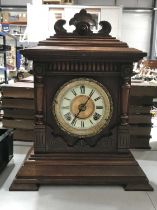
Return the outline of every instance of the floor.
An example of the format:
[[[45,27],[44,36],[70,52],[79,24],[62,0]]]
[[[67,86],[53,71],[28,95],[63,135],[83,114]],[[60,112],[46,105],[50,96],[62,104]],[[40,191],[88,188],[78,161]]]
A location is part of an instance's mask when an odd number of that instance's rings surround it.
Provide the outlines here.
[[[146,174],[149,179],[152,186],[153,186],[154,190],[153,192],[130,192],[124,191],[122,187],[118,186],[51,186],[41,186],[39,191],[33,192],[11,192],[8,190],[25,156],[31,145],[30,143],[15,142],[14,147],[14,157],[9,163],[4,171],[0,175],[0,210],[64,210],[108,210],[157,210],[157,139],[155,136],[155,130],[157,130],[157,119],[154,123],[154,127],[152,130],[152,134],[153,138],[151,140],[151,150],[132,150],[133,154]]]

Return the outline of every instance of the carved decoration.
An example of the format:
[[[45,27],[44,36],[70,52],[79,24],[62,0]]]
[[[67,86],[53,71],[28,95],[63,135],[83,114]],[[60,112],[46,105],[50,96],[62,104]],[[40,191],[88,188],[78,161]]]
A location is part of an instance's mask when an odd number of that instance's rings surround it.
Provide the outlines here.
[[[36,64],[33,66],[33,70],[36,74],[41,75],[43,76],[45,73],[45,65],[43,64],[38,64],[40,63]]]
[[[51,131],[52,139],[56,139],[57,138],[65,142],[68,147],[74,147],[78,145],[91,147],[95,147],[100,141],[102,145],[103,144],[106,144],[106,141],[112,143],[113,143],[112,140],[114,141],[114,137],[113,137],[115,134],[116,130],[117,129],[113,128],[104,135],[103,133],[99,138],[94,138],[91,140],[90,138],[89,140],[86,138],[78,138],[72,139],[70,140],[68,136],[68,138],[64,135],[61,134],[56,131],[55,130],[51,125],[47,125]]]
[[[65,25],[66,21],[62,19],[61,19],[57,21],[56,22],[54,26],[54,29],[56,33],[56,34],[60,35],[64,35],[68,32],[64,29],[63,25]]]
[[[132,72],[133,66],[131,65],[123,65],[122,67],[121,74],[122,78],[121,93],[121,125],[128,125],[128,103],[130,87],[130,78],[132,74]]]
[[[83,9],[79,12],[81,13],[76,13],[73,18],[69,21],[69,25],[73,25],[77,28],[73,31],[74,34],[83,35],[89,35],[93,33],[90,29],[90,26],[96,26],[96,23],[94,19],[93,19],[91,14],[87,13],[88,12],[84,9]]]
[[[102,27],[101,31],[100,29],[98,33],[105,36],[108,36],[111,31],[112,28],[110,23],[107,21],[101,21],[100,20],[99,25],[102,26]]]
[[[109,36],[110,31],[111,33],[111,28],[112,28],[110,23],[106,21],[101,21],[100,20],[99,25],[103,28],[96,34],[95,35],[91,29],[91,27],[96,26],[96,22],[93,18],[91,14],[87,13],[88,12],[84,9],[83,8],[80,12],[75,14],[73,18],[69,21],[69,25],[73,25],[75,26],[75,30],[73,31],[72,35],[81,36],[88,36],[92,35],[97,36]],[[54,26],[55,31],[57,36],[61,36],[63,35],[70,36],[71,34],[72,33],[67,33],[66,28],[65,30],[63,26],[66,22],[66,21],[62,19],[57,21],[56,22]]]
[[[128,65],[130,64],[125,64],[127,65],[122,65],[121,68],[121,77],[125,79],[127,79],[128,78],[129,80],[132,75],[133,69],[133,64]]]
[[[91,14],[87,13],[88,12],[84,9],[83,8],[80,12],[75,14],[73,18],[69,21],[69,25],[74,25],[75,27],[78,23],[83,22],[89,23],[90,26],[96,26],[96,23]]]
[[[79,35],[91,35],[93,33],[90,29],[90,24],[86,22],[82,21],[83,22],[79,22],[76,24],[76,28],[73,32],[74,34]]]

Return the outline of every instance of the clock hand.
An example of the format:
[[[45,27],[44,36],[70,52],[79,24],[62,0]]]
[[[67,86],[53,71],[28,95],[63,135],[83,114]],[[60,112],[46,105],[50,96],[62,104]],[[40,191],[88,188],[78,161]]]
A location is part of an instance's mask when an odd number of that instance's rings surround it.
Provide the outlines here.
[[[84,104],[80,104],[82,105],[81,108],[83,109],[86,105],[92,96],[94,94],[90,94],[88,97],[88,98]]]
[[[77,117],[78,119],[78,116],[82,110],[82,107],[78,107],[79,110],[77,114],[75,114],[75,116],[73,120],[72,121],[73,123],[76,119]]]
[[[87,100],[83,105],[82,103],[83,107],[87,104],[87,103],[91,97],[90,95]]]

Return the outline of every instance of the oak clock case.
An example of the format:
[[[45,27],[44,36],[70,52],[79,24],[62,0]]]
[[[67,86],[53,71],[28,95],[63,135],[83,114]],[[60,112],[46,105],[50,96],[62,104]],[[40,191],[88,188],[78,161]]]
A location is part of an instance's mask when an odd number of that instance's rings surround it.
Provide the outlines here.
[[[130,83],[133,67],[133,63],[143,58],[147,53],[131,48],[126,44],[109,35],[112,26],[106,21],[102,21],[98,24],[102,27],[96,34],[91,30],[92,26],[96,24],[91,15],[83,9],[78,13],[69,21],[69,25],[74,25],[75,29],[72,33],[68,33],[64,27],[66,20],[58,20],[54,26],[56,34],[46,40],[39,42],[38,46],[33,48],[23,50],[22,53],[27,59],[33,60],[35,105],[35,139],[33,148],[29,152],[25,161],[16,176],[9,190],[38,190],[40,185],[44,184],[51,185],[69,184],[104,185],[122,185],[125,190],[145,190],[150,191],[152,189],[146,176],[129,150],[130,140],[128,118],[128,110],[129,92],[131,87]]]

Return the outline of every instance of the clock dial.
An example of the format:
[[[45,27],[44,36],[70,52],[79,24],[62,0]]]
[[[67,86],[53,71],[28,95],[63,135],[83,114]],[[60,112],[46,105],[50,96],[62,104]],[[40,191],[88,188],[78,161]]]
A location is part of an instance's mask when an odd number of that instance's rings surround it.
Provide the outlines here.
[[[109,93],[106,88],[99,83],[93,80],[81,78],[76,80],[72,80],[62,86],[57,92],[55,98],[53,102],[53,113],[60,128],[72,135],[80,137],[87,137],[95,135],[100,132],[103,128],[107,126],[110,120],[112,113],[112,102],[111,97]]]

